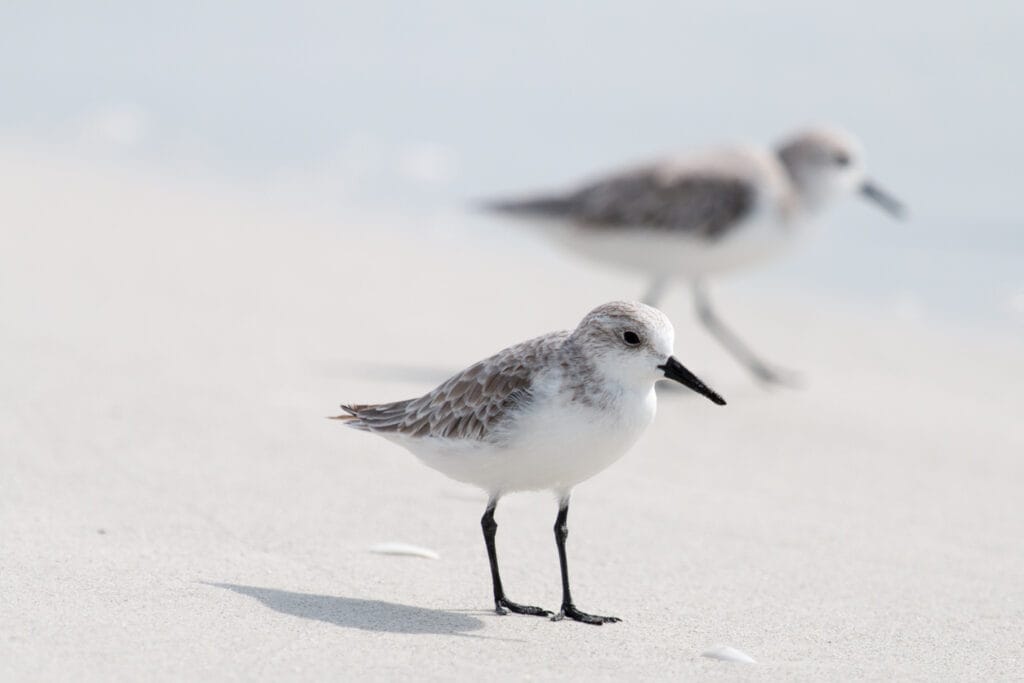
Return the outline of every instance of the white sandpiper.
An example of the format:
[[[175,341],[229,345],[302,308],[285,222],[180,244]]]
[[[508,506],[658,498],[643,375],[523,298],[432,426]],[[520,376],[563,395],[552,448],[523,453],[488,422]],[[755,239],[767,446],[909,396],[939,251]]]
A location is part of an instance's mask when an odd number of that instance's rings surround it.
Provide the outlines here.
[[[905,212],[901,204],[866,177],[863,148],[853,135],[835,128],[819,127],[797,132],[774,149],[746,146],[715,149],[701,154],[672,156],[606,176],[566,192],[491,203],[488,207],[505,213],[542,222],[548,234],[572,250],[597,260],[643,272],[653,277],[643,301],[654,306],[672,278],[683,278],[691,282],[697,316],[715,338],[759,379],[768,382],[786,382],[789,374],[762,360],[727,327],[713,311],[704,282],[709,276],[770,258],[795,241],[808,218],[838,198],[858,191],[898,218]]]
[[[575,607],[570,592],[565,547],[569,501],[573,487],[608,467],[626,453],[655,417],[656,404],[655,382],[662,378],[675,380],[722,406],[726,402],[671,355],[675,331],[663,312],[640,303],[612,302],[592,310],[573,331],[554,332],[510,347],[467,368],[420,398],[377,405],[342,405],[346,413],[336,418],[355,428],[376,433],[408,449],[425,464],[458,481],[478,486],[489,495],[481,522],[491,570],[496,612],[553,616],[542,608],[514,603],[506,597],[500,578],[495,545],[495,508],[502,495],[523,490],[553,490],[560,501],[554,531],[560,562],[563,596],[560,610],[553,618],[601,624],[619,619],[584,613]]]

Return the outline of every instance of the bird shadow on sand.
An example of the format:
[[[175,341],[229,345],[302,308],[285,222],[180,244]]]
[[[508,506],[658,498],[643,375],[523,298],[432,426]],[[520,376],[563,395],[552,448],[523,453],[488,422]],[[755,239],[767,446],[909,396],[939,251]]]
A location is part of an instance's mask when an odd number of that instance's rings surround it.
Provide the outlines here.
[[[368,631],[404,634],[427,634],[479,638],[488,637],[469,633],[482,629],[485,624],[481,619],[469,615],[451,611],[417,607],[384,601],[301,593],[268,588],[223,583],[201,582],[207,585],[232,591],[255,599],[267,607],[280,613],[312,620],[321,621],[342,627]]]

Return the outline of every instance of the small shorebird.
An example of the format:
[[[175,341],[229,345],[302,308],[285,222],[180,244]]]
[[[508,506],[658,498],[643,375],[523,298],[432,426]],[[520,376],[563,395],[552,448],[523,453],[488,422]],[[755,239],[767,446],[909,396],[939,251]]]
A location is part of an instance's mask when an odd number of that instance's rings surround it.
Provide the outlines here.
[[[669,157],[600,178],[571,191],[490,203],[490,209],[543,223],[551,237],[565,243],[568,248],[596,260],[644,272],[653,278],[643,301],[654,306],[672,278],[690,280],[697,316],[713,336],[758,378],[766,382],[785,382],[787,374],[759,358],[713,311],[704,282],[710,276],[772,257],[804,233],[800,228],[807,219],[834,200],[857,191],[896,217],[904,215],[903,206],[866,177],[862,146],[851,134],[833,128],[813,128],[794,134],[773,150],[754,147],[723,148],[700,154]]]
[[[460,372],[420,398],[377,405],[342,405],[346,414],[336,417],[353,428],[376,433],[408,449],[424,463],[453,479],[480,487],[489,497],[481,523],[491,571],[496,612],[553,616],[542,608],[514,603],[506,597],[499,573],[495,542],[495,507],[503,494],[526,490],[553,490],[560,501],[554,531],[560,562],[563,604],[553,620],[566,618],[591,624],[620,621],[614,617],[586,614],[575,607],[570,591],[565,546],[570,495],[576,485],[598,473],[623,456],[653,420],[656,408],[655,382],[662,378],[675,380],[722,406],[726,402],[672,356],[674,330],[664,313],[641,303],[612,302],[592,310],[573,331],[554,332],[508,348]]]

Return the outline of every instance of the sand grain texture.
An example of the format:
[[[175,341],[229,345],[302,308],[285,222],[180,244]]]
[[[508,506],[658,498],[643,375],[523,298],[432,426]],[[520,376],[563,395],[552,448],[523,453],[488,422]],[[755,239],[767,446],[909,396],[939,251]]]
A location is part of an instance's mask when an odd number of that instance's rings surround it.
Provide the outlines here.
[[[763,392],[691,323],[686,297],[674,292],[663,308],[676,321],[678,357],[729,400],[726,409],[676,392],[663,397],[656,422],[631,455],[578,490],[571,518],[570,552],[577,603],[584,609],[621,616],[624,623],[600,627],[489,613],[489,573],[479,527],[483,498],[427,469],[395,446],[324,419],[341,402],[407,399],[504,345],[572,324],[595,304],[641,290],[638,281],[592,270],[523,239],[507,246],[481,219],[357,212],[338,222],[266,205],[258,197],[197,191],[154,177],[13,152],[0,159],[4,241],[0,264],[0,680],[214,679],[285,680],[332,677],[653,678],[1007,678],[1024,676],[1024,523],[1019,496],[1024,475],[1024,352],[1016,341],[904,322],[797,294],[785,295],[737,285],[720,293],[726,312],[774,358],[800,368],[810,380],[806,390]],[[499,509],[499,552],[510,598],[556,609],[559,595],[551,498],[541,494],[510,497]],[[440,559],[428,562],[367,552],[382,539],[399,539],[435,550]],[[728,643],[759,661],[745,667],[700,656],[718,643]]]

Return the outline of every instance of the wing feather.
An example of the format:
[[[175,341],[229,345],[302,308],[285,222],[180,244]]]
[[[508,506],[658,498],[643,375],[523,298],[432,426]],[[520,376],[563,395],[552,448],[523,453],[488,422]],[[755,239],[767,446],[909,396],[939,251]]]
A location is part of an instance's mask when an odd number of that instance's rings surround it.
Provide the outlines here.
[[[719,238],[744,219],[753,210],[756,200],[756,191],[752,184],[741,178],[705,170],[690,170],[672,173],[659,166],[650,166],[603,179],[563,196],[534,198],[516,202],[504,202],[491,205],[494,209],[508,213],[569,219],[580,224],[596,228],[607,227],[647,228],[681,232],[711,239]]]
[[[534,381],[539,371],[558,351],[568,332],[547,335],[511,347],[460,372],[427,394],[415,399],[375,405],[342,405],[345,414],[337,418],[354,428],[372,432],[393,433],[414,437],[435,437],[478,440],[491,440],[497,438],[501,427],[534,398]]]

